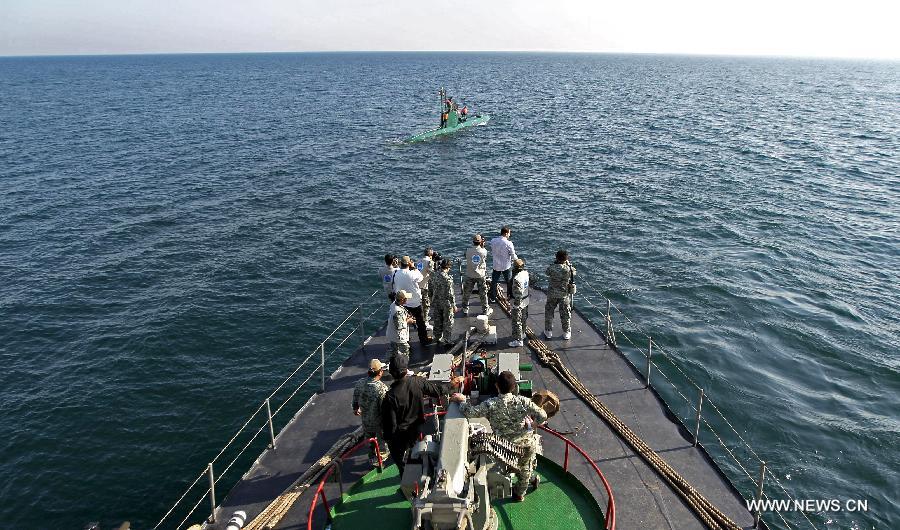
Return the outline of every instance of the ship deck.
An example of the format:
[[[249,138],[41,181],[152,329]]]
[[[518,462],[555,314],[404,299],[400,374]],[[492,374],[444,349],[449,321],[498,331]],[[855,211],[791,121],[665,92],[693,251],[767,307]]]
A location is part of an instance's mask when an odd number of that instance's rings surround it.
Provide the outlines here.
[[[752,528],[753,521],[744,501],[702,448],[693,446],[691,437],[653,390],[645,388],[642,375],[619,353],[607,345],[603,336],[577,312],[572,315],[572,340],[566,341],[556,337],[545,341],[595,395],[695,487],[742,528]],[[211,529],[223,529],[234,510],[245,510],[250,521],[289,486],[344,434],[357,428],[359,423],[350,406],[354,383],[365,374],[369,358],[387,358],[387,342],[382,327],[363,348],[357,349],[327,381],[325,393],[314,395],[277,437],[277,450],[265,451],[219,506],[215,524],[206,525]],[[559,396],[562,410],[548,422],[550,427],[567,435],[593,458],[610,484],[615,498],[617,528],[627,530],[639,528],[681,530],[706,528],[669,486],[621,439],[551,371],[540,364],[527,348],[519,348],[524,363],[530,358],[535,370],[522,374],[532,379],[535,389],[547,388]],[[573,453],[570,457],[569,470],[586,486],[601,506],[606,506],[605,489],[589,465]],[[297,500],[277,528],[296,529],[307,527],[307,515],[315,485]],[[495,303],[491,323],[497,326],[499,344],[487,347],[488,351],[516,351],[508,347],[511,327],[508,318]],[[343,481],[345,491],[371,469],[364,453],[344,464]],[[533,330],[543,330],[545,294],[533,289],[528,321]],[[418,345],[415,334],[411,333],[411,369],[425,369],[433,352]],[[469,317],[456,316],[454,339],[473,323],[481,304],[473,295]],[[564,444],[544,435],[544,455],[561,464],[563,460]],[[324,508],[316,509],[313,528],[324,528]],[[328,485],[328,499],[339,496],[337,485]],[[377,529],[378,517],[373,517],[370,528]],[[558,315],[554,329],[559,330]]]

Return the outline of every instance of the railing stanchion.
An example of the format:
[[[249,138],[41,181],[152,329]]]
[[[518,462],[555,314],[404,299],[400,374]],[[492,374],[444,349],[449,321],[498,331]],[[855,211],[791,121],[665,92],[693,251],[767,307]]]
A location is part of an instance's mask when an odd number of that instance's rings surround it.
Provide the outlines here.
[[[320,344],[320,377],[321,383],[320,388],[320,392],[324,394],[325,388],[325,353],[324,342]]]
[[[649,388],[650,386],[651,375],[652,365],[652,338],[648,338],[648,352],[647,359],[646,382],[646,387]]]
[[[760,465],[760,475],[757,492],[757,506],[754,512],[754,528],[758,528],[760,520],[760,509],[759,505],[762,501],[763,489],[764,480],[766,471],[766,462],[761,460]]]
[[[365,353],[365,341],[366,337],[365,330],[365,313],[361,306],[359,306],[360,312],[360,319],[359,326],[361,346],[361,350]]]
[[[270,447],[273,451],[275,448],[275,436],[274,432],[273,419],[271,411],[270,402],[270,398],[266,398],[265,403],[268,421],[268,424],[270,436],[270,440],[271,442]]]
[[[565,442],[564,467],[564,471],[568,471],[569,455],[569,444]]]
[[[696,420],[696,424],[695,428],[693,446],[696,447],[699,442],[699,434],[701,423],[701,415],[702,407],[704,399],[704,389],[701,388],[700,391],[697,409]]]
[[[213,524],[215,523],[215,512],[216,508],[215,491],[215,485],[213,465],[212,463],[209,463],[207,468],[210,487],[210,493],[211,513],[209,518],[209,522]]]

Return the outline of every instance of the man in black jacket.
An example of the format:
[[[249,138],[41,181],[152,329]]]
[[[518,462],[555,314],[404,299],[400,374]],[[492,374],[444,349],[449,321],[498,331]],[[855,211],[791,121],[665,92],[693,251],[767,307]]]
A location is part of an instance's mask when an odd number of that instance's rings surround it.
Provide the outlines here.
[[[382,403],[382,417],[383,435],[399,469],[401,478],[403,474],[405,452],[413,446],[419,435],[420,428],[424,421],[424,396],[438,398],[449,394],[452,390],[449,384],[431,382],[419,376],[407,374],[408,360],[406,356],[399,355],[392,359],[389,370],[394,379]],[[462,378],[454,378],[453,384],[458,384]]]

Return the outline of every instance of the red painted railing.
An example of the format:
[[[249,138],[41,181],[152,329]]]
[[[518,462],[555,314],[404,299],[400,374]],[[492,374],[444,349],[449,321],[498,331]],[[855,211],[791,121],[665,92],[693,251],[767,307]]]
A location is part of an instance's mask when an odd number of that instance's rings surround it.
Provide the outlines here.
[[[307,530],[312,530],[313,515],[320,497],[326,512],[326,519],[330,521],[330,508],[324,490],[326,483],[333,473],[337,466],[340,470],[340,465],[346,457],[354,453],[367,444],[374,444],[378,462],[378,469],[384,469],[380,448],[377,439],[373,438],[363,439],[357,444],[340,455],[330,466],[320,481],[309,509],[308,514]],[[339,476],[336,479],[340,480],[343,478]]]
[[[613,492],[606,478],[593,460],[582,448],[560,433],[548,427],[538,425],[539,429],[563,441],[565,445],[563,468],[567,473],[569,466],[569,451],[570,447],[576,450],[591,466],[601,481],[608,497],[607,508],[605,517],[606,521],[605,530],[615,530],[615,504]],[[330,508],[324,492],[325,484],[332,474],[336,466],[331,465],[319,483],[308,513],[307,530],[312,530],[313,515],[319,498],[321,498],[326,511],[326,518],[330,518]],[[344,452],[335,462],[339,464],[349,455],[357,451],[367,443],[374,443],[378,460],[379,469],[383,468],[383,463],[379,446],[375,437],[363,440],[353,447]],[[446,415],[446,411],[426,413],[425,417]]]
[[[564,464],[563,465],[564,470],[568,472],[569,460],[569,448],[572,447],[589,463],[601,481],[607,494],[608,498],[605,530],[615,530],[615,503],[612,490],[603,474],[593,460],[583,449],[560,433],[545,426],[537,426],[541,430],[548,433],[565,442]]]

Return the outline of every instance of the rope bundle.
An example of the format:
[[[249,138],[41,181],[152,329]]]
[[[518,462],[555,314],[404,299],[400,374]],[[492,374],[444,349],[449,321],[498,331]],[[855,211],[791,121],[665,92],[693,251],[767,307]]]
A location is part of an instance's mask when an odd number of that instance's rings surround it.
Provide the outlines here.
[[[528,346],[533,350],[543,364],[551,369],[627,443],[637,453],[656,471],[689,506],[710,530],[741,530],[739,526],[707,499],[690,484],[590,391],[565,365],[558,354],[537,337],[532,328],[525,326],[525,333]],[[510,307],[504,295],[498,294],[498,301],[502,309],[509,315]]]

